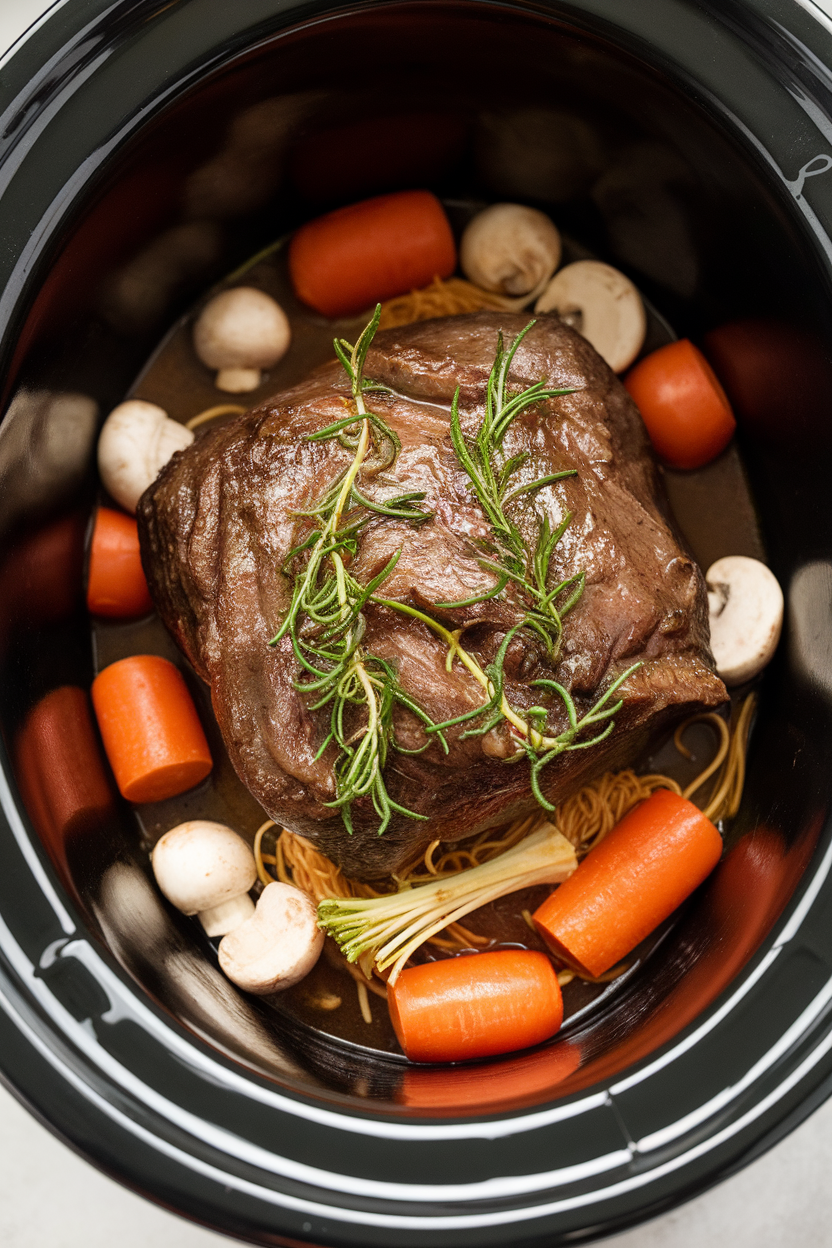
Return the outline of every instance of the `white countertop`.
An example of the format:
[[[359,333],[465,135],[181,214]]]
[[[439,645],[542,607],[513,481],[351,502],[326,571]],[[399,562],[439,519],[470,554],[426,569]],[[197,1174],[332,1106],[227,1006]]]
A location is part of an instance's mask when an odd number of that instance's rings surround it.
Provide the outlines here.
[[[105,1178],[54,1138],[0,1086],[0,1243],[6,1248],[111,1248],[115,1242],[122,1248],[210,1248],[230,1241],[186,1222],[154,1206]],[[613,1248],[699,1248],[703,1245],[738,1248],[826,1248],[832,1244],[832,1100],[781,1144],[736,1176],[686,1205],[641,1227],[606,1241]],[[8,47],[49,6],[42,0],[0,0],[0,49]],[[832,16],[832,0],[822,0],[820,7]],[[813,0],[798,0],[810,9]]]

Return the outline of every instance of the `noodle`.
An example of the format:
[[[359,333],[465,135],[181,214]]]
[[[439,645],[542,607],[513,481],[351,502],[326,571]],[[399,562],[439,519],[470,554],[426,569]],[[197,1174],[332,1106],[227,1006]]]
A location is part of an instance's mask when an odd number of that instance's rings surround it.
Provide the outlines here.
[[[733,817],[738,811],[744,786],[747,748],[751,722],[756,703],[756,697],[752,692],[738,708],[733,708],[730,726],[719,716],[712,712],[692,717],[677,729],[674,739],[677,748],[684,754],[690,755],[682,743],[682,737],[686,728],[696,722],[707,722],[719,732],[721,740],[717,755],[710,765],[684,792],[684,797],[689,797],[722,766],[722,770],[712,790],[709,802],[702,812],[714,822]]]
[[[485,291],[460,278],[453,278],[443,281],[436,276],[431,285],[383,302],[379,329],[394,328],[429,319],[463,314],[487,309],[504,310],[514,306],[499,295]]]
[[[490,861],[545,824],[552,823],[574,847],[579,860],[596,847],[623,817],[660,787],[689,798],[711,780],[709,799],[702,812],[714,822],[734,816],[739,807],[745,776],[746,751],[756,699],[752,693],[732,713],[730,724],[715,712],[703,712],[688,719],[675,731],[674,742],[681,756],[692,757],[682,738],[692,724],[705,723],[717,733],[720,741],[713,759],[683,792],[676,780],[661,774],[638,775],[630,769],[606,773],[563,801],[551,817],[542,812],[515,821],[502,830],[487,829],[465,844],[454,844],[436,857],[441,843],[437,838],[384,889],[347,878],[337,866],[302,837],[283,829],[277,834],[274,856],[263,854],[263,835],[277,825],[268,819],[255,834],[254,851],[259,879],[266,885],[275,879],[298,886],[318,903],[326,898],[374,897],[448,877]],[[471,931],[459,923],[450,923],[441,935],[432,936],[428,942],[444,951],[454,953],[488,946],[492,939]],[[347,971],[356,982],[362,1015],[367,1023],[372,1021],[367,991],[386,998],[386,989],[371,975],[372,968],[351,965],[338,951],[332,963]],[[625,968],[617,968],[598,979],[580,975],[590,983],[608,982]],[[562,986],[575,977],[570,969],[558,973]],[[533,929],[531,914],[522,911],[526,923]],[[265,867],[273,866],[274,876]]]
[[[267,860],[262,853],[262,840],[265,833],[276,825],[274,821],[269,819],[260,826],[255,834],[253,850],[259,880],[266,886],[275,879],[266,870],[264,864]],[[291,882],[280,869],[281,858],[279,840],[275,857],[270,860],[275,864],[277,878],[283,882]]]
[[[239,415],[245,413],[247,409],[239,404],[222,404],[207,409],[191,418],[185,424],[186,428],[193,430],[205,423],[224,415]]]
[[[372,1013],[370,1008],[366,981],[356,981],[360,1010],[365,1023],[372,1024]]]
[[[631,769],[615,773],[606,773],[597,780],[589,783],[561,804],[556,816],[557,827],[573,845],[579,858],[583,857],[600,843],[612,828],[632,809],[659,788],[667,788],[677,793],[681,791],[679,785],[669,777],[662,775],[637,776]]]

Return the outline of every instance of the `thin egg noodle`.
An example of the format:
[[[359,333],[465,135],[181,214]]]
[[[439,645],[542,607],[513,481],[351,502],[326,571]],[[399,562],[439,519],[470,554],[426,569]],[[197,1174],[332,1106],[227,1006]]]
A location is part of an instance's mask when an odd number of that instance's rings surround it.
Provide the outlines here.
[[[464,314],[484,310],[505,310],[515,307],[514,303],[497,294],[483,290],[463,279],[453,278],[443,281],[437,276],[429,286],[383,302],[379,329],[396,328],[413,323],[430,319]]]

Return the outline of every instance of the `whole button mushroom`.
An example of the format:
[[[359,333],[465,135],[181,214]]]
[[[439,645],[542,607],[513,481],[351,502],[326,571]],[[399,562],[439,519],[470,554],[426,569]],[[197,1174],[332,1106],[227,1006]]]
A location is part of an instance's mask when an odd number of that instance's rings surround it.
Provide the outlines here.
[[[772,572],[760,561],[744,556],[726,556],[714,563],[706,573],[710,614],[711,646],[718,673],[728,687],[739,685],[755,677],[773,657],[781,633],[784,605],[782,590]]]
[[[535,313],[555,311],[587,340],[616,373],[628,368],[640,351],[646,334],[646,316],[639,292],[626,276],[611,266],[595,260],[582,260],[566,266],[556,274],[536,303]]]
[[[263,369],[269,369],[284,356],[290,345],[291,331],[288,319],[276,301],[262,291],[249,287],[237,287],[221,293],[210,300],[196,321],[193,333],[195,351],[201,361],[210,368],[218,370],[215,380],[217,388],[230,393],[240,393],[256,389],[260,384]]]
[[[255,912],[254,902],[248,894],[258,877],[252,849],[236,832],[224,825],[212,821],[194,820],[176,826],[161,837],[152,852],[152,866],[159,889],[173,905],[187,915],[197,915],[208,936],[224,936],[252,918]]]
[[[219,965],[231,981],[248,992],[263,995],[283,990],[302,980],[316,964],[324,943],[324,932],[318,928],[316,907],[307,894],[292,885],[276,882],[266,886],[258,901],[255,914],[221,941],[219,948]]]
[[[538,210],[517,204],[495,204],[477,214],[465,229],[460,243],[460,264],[467,278],[482,289],[507,296],[526,296],[527,302],[540,293],[557,267],[561,254],[561,239],[558,231],[548,216]]]
[[[139,499],[174,453],[189,446],[194,440],[193,432],[170,418],[164,410],[154,404],[139,400],[129,400],[117,406],[109,415],[102,428],[98,443],[98,467],[103,484],[112,497],[127,510],[134,514]]]

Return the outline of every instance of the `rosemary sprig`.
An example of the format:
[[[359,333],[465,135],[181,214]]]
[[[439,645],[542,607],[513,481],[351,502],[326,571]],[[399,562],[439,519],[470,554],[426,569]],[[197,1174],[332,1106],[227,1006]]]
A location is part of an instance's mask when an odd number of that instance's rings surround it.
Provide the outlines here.
[[[348,570],[358,551],[361,532],[373,516],[422,524],[433,515],[421,508],[425,493],[411,492],[380,500],[368,497],[363,478],[376,476],[395,461],[401,443],[386,421],[366,407],[365,394],[386,389],[364,378],[365,361],[380,318],[380,306],[354,346],[337,338],[333,347],[351,383],[351,414],[308,436],[310,441],[337,439],[354,457],[313,508],[296,514],[312,520],[314,527],[284,559],[283,572],[295,578],[289,610],[270,646],[288,636],[301,672],[294,685],[308,697],[311,710],[330,708],[329,730],[316,757],[335,745],[336,797],[329,805],[340,810],[348,832],[353,831],[352,806],[356,799],[370,797],[383,834],[394,812],[416,820],[426,818],[394,802],[383,777],[390,750],[419,754],[435,740],[447,754],[446,729],[467,723],[463,736],[482,735],[506,720],[517,744],[516,758],[529,757],[531,790],[544,809],[553,809],[539,787],[542,769],[563,752],[594,747],[611,732],[622,701],[614,696],[639,663],[621,673],[581,717],[568,690],[553,678],[532,682],[549,696],[550,705],[517,710],[506,697],[504,663],[511,642],[523,631],[543,641],[551,663],[559,659],[564,620],[584,593],[583,571],[550,586],[553,553],[571,521],[571,512],[555,527],[535,511],[537,535],[530,549],[513,514],[513,507],[530,505],[540,490],[576,473],[570,468],[512,487],[512,479],[529,458],[527,451],[504,460],[501,447],[514,419],[536,403],[573,391],[547,388],[543,380],[518,393],[509,393],[509,373],[518,347],[535,322],[530,322],[506,349],[501,335],[486,391],[485,415],[475,438],[467,438],[461,428],[458,388],[451,409],[450,434],[457,457],[491,526],[493,539],[478,563],[495,575],[495,583],[461,602],[435,604],[444,609],[468,606],[503,595],[510,582],[527,604],[522,620],[506,633],[492,662],[485,668],[461,645],[462,629],[450,630],[423,610],[378,594],[399,559],[400,549],[368,584],[362,586]],[[391,663],[365,650],[366,605],[382,606],[422,622],[447,645],[447,671],[458,661],[482,688],[484,701],[473,710],[437,725],[401,685]],[[396,706],[407,708],[424,726],[425,744],[411,751],[396,740],[393,719]],[[547,720],[557,704],[566,712],[568,727],[553,736]]]
[[[521,499],[527,504],[542,489],[577,473],[573,468],[549,474],[510,489],[512,478],[529,459],[527,451],[503,459],[502,446],[513,421],[523,412],[543,400],[575,392],[567,388],[547,388],[543,380],[515,394],[509,391],[510,368],[520,344],[536,322],[532,319],[506,349],[501,333],[487,385],[484,417],[474,438],[464,436],[459,413],[459,387],[452,402],[450,433],[456,455],[493,530],[494,556],[478,558],[481,566],[495,573],[495,584],[461,602],[435,604],[443,610],[472,605],[500,596],[511,581],[528,604],[522,620],[506,633],[494,659],[485,670],[460,644],[461,630],[450,631],[425,612],[376,596],[374,601],[420,620],[448,645],[447,670],[458,660],[481,686],[486,700],[476,709],[425,729],[428,735],[470,723],[461,738],[484,734],[507,720],[518,747],[517,757],[529,757],[530,781],[535,798],[544,809],[554,809],[539,787],[543,767],[566,751],[590,748],[604,740],[614,729],[614,718],[624,703],[613,695],[642,664],[636,663],[619,675],[581,718],[569,690],[553,679],[532,682],[554,696],[566,713],[569,727],[554,735],[547,728],[551,707],[537,706],[521,711],[511,705],[505,693],[504,661],[511,642],[519,633],[533,634],[544,642],[551,663],[559,659],[565,619],[582,597],[585,581],[583,570],[551,586],[550,566],[557,546],[572,520],[570,512],[553,528],[548,517],[536,515],[537,531],[535,545],[529,549],[509,507]],[[588,738],[585,734],[601,723],[603,727]]]
[[[487,699],[482,705],[464,714],[438,724],[426,725],[426,734],[439,733],[467,721],[480,720],[478,725],[462,734],[462,738],[484,734],[505,719],[511,725],[520,751],[529,757],[531,764],[531,785],[535,798],[544,809],[552,812],[555,808],[540,791],[540,773],[543,767],[564,752],[588,748],[603,741],[614,729],[614,717],[623,706],[623,700],[610,701],[624,682],[642,666],[641,662],[632,665],[617,677],[589,710],[579,718],[573,698],[566,688],[553,679],[538,680],[531,683],[558,695],[566,710],[569,727],[555,736],[548,735],[545,730],[551,708],[531,707],[523,714],[510,705],[504,690],[504,661],[511,641],[527,625],[523,620],[507,632],[492,663],[484,670],[475,658],[460,645],[461,630],[450,631],[426,613],[406,604],[374,596],[373,601],[420,620],[445,642],[448,648],[448,671],[455,658],[461,662],[482,687]],[[584,731],[604,721],[605,727],[590,739],[580,739]]]
[[[296,574],[288,613],[270,645],[275,646],[288,635],[301,672],[294,686],[310,698],[310,710],[330,709],[329,731],[318,751],[318,758],[333,744],[338,751],[334,764],[336,797],[329,805],[340,810],[348,833],[353,831],[352,802],[368,795],[379,818],[378,833],[382,835],[395,811],[415,820],[425,818],[392,800],[383,775],[390,748],[410,753],[395,738],[393,715],[396,705],[407,708],[427,728],[435,728],[430,718],[401,685],[390,663],[368,652],[362,644],[366,626],[364,608],[395,567],[400,550],[367,585],[362,585],[350,574],[349,565],[358,552],[359,534],[374,514],[422,524],[432,515],[420,508],[424,493],[403,494],[380,502],[369,498],[357,483],[364,472],[376,474],[394,461],[401,443],[381,417],[367,409],[364,396],[373,386],[363,378],[364,365],[381,314],[379,309],[354,346],[339,338],[334,349],[351,382],[352,414],[309,436],[310,442],[333,438],[353,451],[353,460],[312,510],[300,513],[316,521],[313,530],[287,555],[282,568],[287,575],[304,554],[306,561]],[[446,753],[448,746],[441,731],[425,739],[424,750],[435,736]]]
[[[450,423],[451,437],[455,452],[493,529],[495,541],[494,557],[480,557],[480,566],[497,574],[495,585],[463,603],[436,604],[441,607],[466,606],[498,596],[509,581],[517,585],[530,604],[527,622],[543,639],[553,663],[559,656],[564,619],[581,598],[585,577],[581,572],[554,586],[549,585],[549,570],[553,554],[572,518],[569,512],[553,531],[548,518],[538,519],[538,535],[533,551],[529,551],[517,523],[506,508],[521,498],[526,502],[541,489],[576,474],[576,469],[565,469],[510,488],[513,476],[530,459],[527,451],[498,462],[507,431],[518,415],[542,400],[575,392],[573,388],[546,388],[543,380],[514,395],[508,389],[510,368],[518,348],[535,323],[534,319],[518,334],[507,350],[499,333],[497,352],[487,385],[485,415],[475,438],[467,439],[462,431],[459,413],[459,387],[454,396]]]
[[[505,509],[511,498],[537,490],[550,483],[577,474],[574,468],[539,478],[513,491],[507,491],[511,478],[529,459],[528,451],[518,454],[500,465],[495,458],[515,417],[540,401],[574,392],[569,388],[547,389],[542,380],[518,394],[510,395],[508,391],[509,370],[518,348],[536,321],[531,321],[517,336],[507,351],[500,332],[495,360],[487,383],[485,415],[474,440],[466,439],[462,431],[459,413],[460,388],[456,390],[452,405],[450,428],[451,438],[458,460],[465,470],[482,508],[490,522],[498,544],[499,560],[510,573],[522,578],[526,569],[527,553],[522,534]]]

